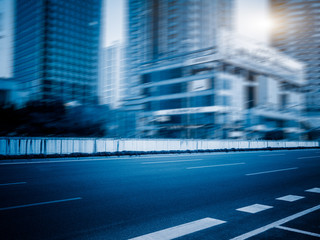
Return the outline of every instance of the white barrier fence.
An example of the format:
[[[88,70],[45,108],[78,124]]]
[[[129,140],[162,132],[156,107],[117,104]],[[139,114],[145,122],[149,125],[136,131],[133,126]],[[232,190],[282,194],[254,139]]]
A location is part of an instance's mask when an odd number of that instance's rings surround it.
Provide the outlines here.
[[[113,139],[77,138],[0,138],[0,155],[32,155],[43,154],[47,155],[54,154],[63,154],[80,153],[91,154],[107,152],[112,153],[127,151],[147,152],[156,151],[184,151],[188,150],[192,151],[197,150],[208,150],[231,149],[254,149],[277,148],[315,147],[319,147],[319,142],[313,141],[247,141],[225,140],[211,140],[169,139]]]

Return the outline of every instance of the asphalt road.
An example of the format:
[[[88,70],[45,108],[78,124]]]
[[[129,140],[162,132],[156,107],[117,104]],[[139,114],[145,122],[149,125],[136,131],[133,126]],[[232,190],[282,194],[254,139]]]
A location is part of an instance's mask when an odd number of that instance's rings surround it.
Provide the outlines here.
[[[154,155],[130,157],[100,157],[69,159],[53,159],[6,161],[0,161],[0,239],[168,239],[277,239],[320,239],[320,148],[311,150],[293,150],[200,154]]]

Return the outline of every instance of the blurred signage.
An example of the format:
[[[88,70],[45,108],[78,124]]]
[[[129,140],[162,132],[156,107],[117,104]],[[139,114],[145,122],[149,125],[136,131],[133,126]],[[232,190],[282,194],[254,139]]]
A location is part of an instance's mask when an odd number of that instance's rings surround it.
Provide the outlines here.
[[[211,88],[210,79],[199,79],[201,80],[197,80],[188,82],[188,91],[190,92],[201,91],[206,90]]]
[[[195,58],[189,59],[184,62],[184,65],[188,66],[189,65],[194,65],[203,63],[210,62],[217,60],[218,60],[218,55],[210,55],[206,56],[203,56]]]
[[[253,67],[268,74],[272,73],[297,82],[301,82],[303,79],[303,75],[304,65],[301,63],[281,53],[275,49],[259,43],[255,42],[250,39],[245,38],[221,29],[221,34],[219,35],[218,46],[218,50],[222,58],[229,62],[242,66],[251,68]]]
[[[163,110],[153,112],[153,113],[155,116],[168,115],[173,115],[192,114],[199,113],[218,112],[223,112],[230,111],[231,109],[230,107],[220,106],[210,106],[206,107],[202,107],[186,108],[177,109]]]
[[[166,122],[171,120],[170,116],[166,116],[164,115],[162,116],[158,116],[155,120],[155,121],[160,122]]]

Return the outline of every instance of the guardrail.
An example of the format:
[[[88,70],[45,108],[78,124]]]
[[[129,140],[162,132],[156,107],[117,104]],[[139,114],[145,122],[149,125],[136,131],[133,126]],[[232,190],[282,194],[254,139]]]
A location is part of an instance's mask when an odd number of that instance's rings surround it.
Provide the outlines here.
[[[27,155],[65,155],[77,153],[84,154],[114,153],[127,152],[137,152],[190,151],[218,150],[231,149],[241,150],[242,149],[257,149],[280,148],[310,148],[319,147],[319,142],[313,141],[247,141],[225,140],[210,140],[174,139],[122,139],[92,138],[22,138],[14,137],[10,138],[2,137],[0,140],[0,155],[12,156]]]

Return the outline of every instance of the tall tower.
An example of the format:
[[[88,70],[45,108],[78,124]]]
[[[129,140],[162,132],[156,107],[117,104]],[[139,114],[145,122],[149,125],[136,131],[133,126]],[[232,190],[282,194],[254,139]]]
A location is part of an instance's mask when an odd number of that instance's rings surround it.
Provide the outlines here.
[[[136,72],[137,67],[143,63],[175,56],[215,46],[217,42],[217,33],[220,28],[233,29],[233,20],[234,0],[136,0],[128,0],[127,9],[127,17],[128,21],[127,30],[128,47],[127,52],[127,57],[131,69],[128,75],[129,81],[128,85],[134,86],[137,85]],[[130,87],[132,95],[138,95],[137,91]]]
[[[305,77],[307,81],[308,91],[306,99],[307,107],[310,110],[320,110],[320,28],[320,2],[317,0],[299,1],[295,0],[271,0],[270,4],[271,8],[271,12],[276,26],[272,33],[272,45],[288,55],[300,61],[305,63],[306,67],[305,73]]]
[[[97,100],[98,68],[98,58],[100,31],[100,22],[101,0],[67,0],[63,1],[57,0],[16,0],[15,19],[14,62],[14,76],[20,85],[21,90],[27,93],[27,100],[34,100],[49,101],[58,100],[65,103],[70,102],[76,102],[82,104],[95,104]]]
[[[121,105],[121,101],[124,94],[123,91],[124,87],[123,82],[125,66],[124,49],[122,42],[114,42],[113,44],[105,48],[103,48],[101,54],[102,54],[101,73],[100,85],[99,89],[101,98],[99,103],[108,105],[112,108],[117,108]]]
[[[216,33],[219,28],[231,28],[233,20],[233,0],[134,0],[128,0],[128,26],[129,56],[132,56],[133,63],[143,62],[156,59],[206,48],[214,46]]]

